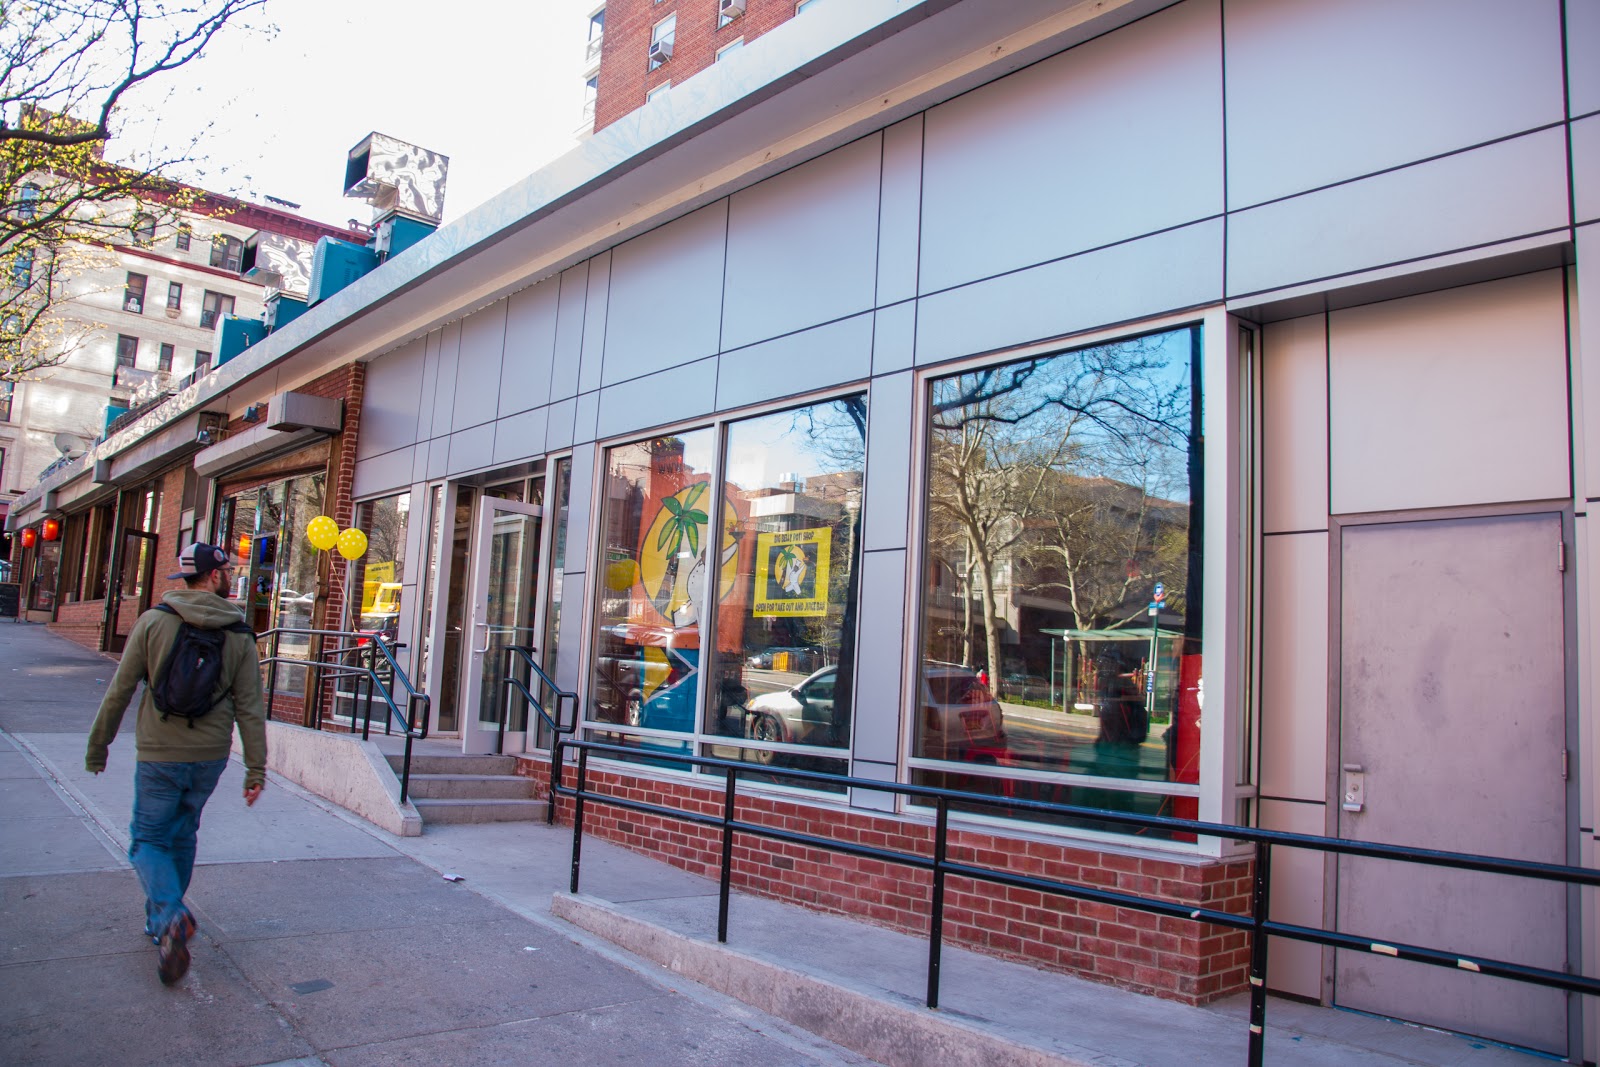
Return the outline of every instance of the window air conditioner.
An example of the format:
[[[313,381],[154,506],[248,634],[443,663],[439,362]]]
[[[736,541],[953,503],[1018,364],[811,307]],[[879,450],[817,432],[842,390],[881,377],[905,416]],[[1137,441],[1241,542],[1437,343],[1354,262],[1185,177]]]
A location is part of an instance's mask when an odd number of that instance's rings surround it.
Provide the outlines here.
[[[649,58],[652,64],[660,64],[671,58],[673,49],[673,39],[669,37],[651,43],[649,50]]]
[[[747,0],[719,0],[719,12],[722,17],[730,20],[744,14]]]

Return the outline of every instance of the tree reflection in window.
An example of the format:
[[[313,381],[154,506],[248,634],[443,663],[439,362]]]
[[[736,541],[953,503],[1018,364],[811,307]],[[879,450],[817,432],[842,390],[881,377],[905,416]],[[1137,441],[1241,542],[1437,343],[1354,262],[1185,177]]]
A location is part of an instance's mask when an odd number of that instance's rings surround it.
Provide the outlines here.
[[[1199,329],[1191,327],[975,370],[932,383],[929,431],[922,692],[915,756],[1116,778],[1195,782],[1190,749],[1198,750],[1203,443],[1200,431]],[[1112,795],[1081,788],[1073,802],[1116,805]],[[946,783],[1014,794],[991,774],[980,781]],[[946,708],[935,690],[962,690],[964,709]]]

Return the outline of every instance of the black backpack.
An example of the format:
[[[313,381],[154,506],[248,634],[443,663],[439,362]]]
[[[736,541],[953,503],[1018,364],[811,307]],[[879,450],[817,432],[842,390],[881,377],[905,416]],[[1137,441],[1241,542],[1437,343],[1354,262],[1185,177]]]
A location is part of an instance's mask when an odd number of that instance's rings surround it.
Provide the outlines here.
[[[163,721],[171,714],[188,719],[192,729],[195,719],[209,712],[220,700],[211,696],[221,684],[224,648],[227,632],[241,632],[254,637],[254,632],[243,620],[219,629],[203,629],[180,620],[180,627],[159,676],[150,685],[150,692]],[[165,603],[156,608],[174,615],[180,614]]]

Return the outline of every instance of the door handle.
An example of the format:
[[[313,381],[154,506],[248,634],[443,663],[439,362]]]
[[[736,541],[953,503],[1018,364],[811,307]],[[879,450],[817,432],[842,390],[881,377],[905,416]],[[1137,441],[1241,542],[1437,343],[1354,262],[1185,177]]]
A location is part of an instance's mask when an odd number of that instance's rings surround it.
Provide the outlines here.
[[[482,655],[487,653],[491,644],[488,631],[489,625],[486,621],[474,623],[474,626],[485,628],[485,646],[480,649],[474,649],[473,653],[477,655]]]
[[[1364,810],[1364,770],[1360,764],[1343,764],[1344,782],[1342,804],[1342,809],[1347,812],[1358,813]]]

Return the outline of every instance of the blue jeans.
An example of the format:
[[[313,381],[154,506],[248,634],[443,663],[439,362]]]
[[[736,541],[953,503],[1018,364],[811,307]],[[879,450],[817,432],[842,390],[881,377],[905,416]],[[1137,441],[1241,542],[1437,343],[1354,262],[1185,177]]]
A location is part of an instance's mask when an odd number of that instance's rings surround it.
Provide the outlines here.
[[[159,934],[179,917],[188,914],[182,900],[191,880],[196,852],[197,833],[202,810],[229,761],[225,758],[201,762],[137,762],[129,858],[142,884],[146,897],[146,931]]]

